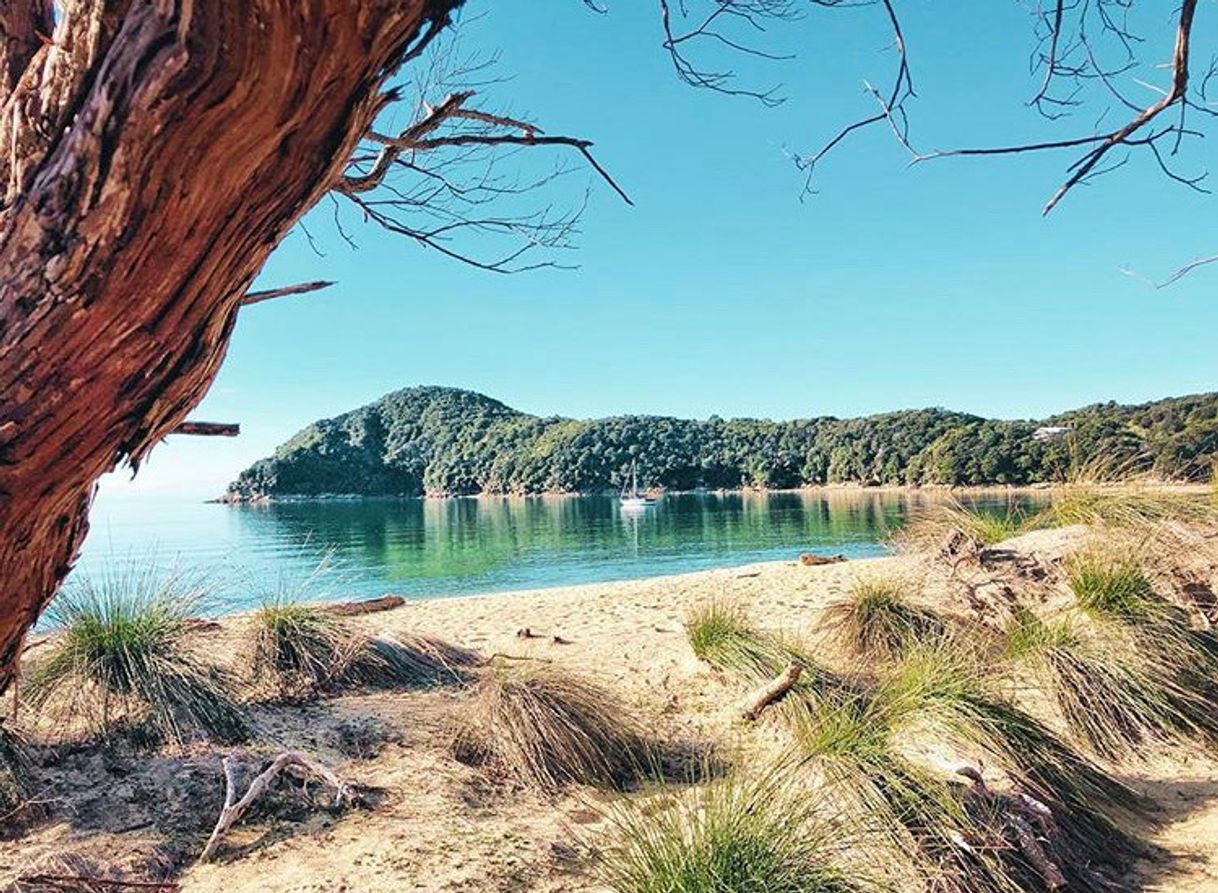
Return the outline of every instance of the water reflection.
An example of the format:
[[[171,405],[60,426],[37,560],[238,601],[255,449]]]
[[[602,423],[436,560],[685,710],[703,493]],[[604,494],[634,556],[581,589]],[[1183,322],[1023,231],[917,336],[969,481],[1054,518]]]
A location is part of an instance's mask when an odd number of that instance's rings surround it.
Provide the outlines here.
[[[813,491],[760,494],[671,494],[643,512],[624,513],[613,496],[360,501],[238,506],[138,502],[99,506],[82,564],[83,572],[154,549],[159,557],[205,568],[224,580],[225,608],[246,606],[256,599],[257,581],[303,579],[329,554],[336,569],[326,596],[361,597],[391,592],[426,597],[632,578],[791,557],[806,549],[863,557],[883,553],[885,539],[917,508],[942,498],[930,493],[867,491]],[[981,498],[981,502],[1001,503],[1000,496]]]

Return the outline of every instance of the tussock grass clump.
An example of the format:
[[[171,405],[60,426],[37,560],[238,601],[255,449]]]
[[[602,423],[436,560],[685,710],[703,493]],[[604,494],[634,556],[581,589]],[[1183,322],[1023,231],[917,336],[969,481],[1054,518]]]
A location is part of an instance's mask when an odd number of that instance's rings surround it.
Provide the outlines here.
[[[570,783],[617,789],[624,788],[647,772],[656,759],[647,744],[637,721],[611,692],[564,669],[532,661],[513,663],[499,660],[474,687],[470,711],[454,739],[454,754],[464,762],[485,764],[522,783],[550,792]]]
[[[713,600],[690,609],[685,620],[687,637],[696,656],[713,667],[750,686],[756,686],[774,679],[793,663],[801,666],[802,672],[791,693],[794,697],[812,701],[819,700],[830,692],[843,691],[853,686],[850,680],[821,665],[800,643],[753,627],[746,611],[735,603]]]
[[[339,619],[316,606],[283,600],[265,602],[254,616],[253,651],[253,665],[256,677],[271,674],[278,682],[282,691],[302,682],[316,689],[327,688],[349,663],[356,648],[353,635]]]
[[[914,646],[930,644],[947,635],[947,625],[941,617],[929,609],[911,604],[905,584],[901,580],[885,579],[858,580],[853,586],[847,599],[830,606],[823,615],[824,628],[852,655],[889,661],[896,660]]]
[[[1172,743],[1185,735],[1193,725],[1190,718],[1192,695],[1178,687],[1155,666],[1129,649],[1083,637],[1068,618],[1047,622],[1026,609],[1015,613],[1007,630],[1006,658],[1030,669],[1039,686],[1053,698],[1067,726],[1084,745],[1101,756],[1115,758],[1135,755],[1144,743]]]
[[[1129,621],[1151,619],[1161,612],[1162,603],[1155,597],[1152,585],[1138,557],[1134,554],[1122,553],[1110,548],[1092,547],[1069,556],[1064,564],[1067,581],[1081,608],[1090,615]]]
[[[275,679],[281,694],[299,690],[324,691],[350,686],[385,688],[425,686],[466,681],[468,670],[481,661],[475,653],[437,640],[415,636],[400,639],[384,636],[372,639],[323,607],[281,598],[265,602],[253,618],[252,663],[255,677]]]
[[[831,680],[832,673],[817,664],[808,651],[797,642],[772,633],[756,629],[746,611],[736,603],[723,600],[712,600],[693,607],[686,615],[685,624],[687,638],[696,657],[717,669],[735,676],[751,684],[767,681],[778,675],[791,663],[798,663],[805,670],[796,688],[809,690]]]
[[[1202,526],[1212,526],[1218,522],[1218,504],[1202,495],[1135,481],[1112,485],[1079,480],[1056,488],[1051,492],[1051,503],[1045,514],[1046,519],[1059,526],[1080,524],[1092,527],[1104,526],[1123,529],[1150,529],[1169,523]]]
[[[601,880],[616,893],[853,893],[871,888],[856,870],[847,870],[839,859],[853,831],[817,809],[817,800],[777,771],[756,779],[737,775],[687,791],[663,790],[660,794],[616,807],[609,815],[613,843],[603,852],[598,867]]]
[[[1009,893],[1044,890],[1045,881],[1012,834],[1011,814],[1000,796],[965,786],[961,778],[948,778],[910,759],[897,745],[905,731],[913,704],[903,699],[904,694],[881,687],[870,693],[856,693],[837,703],[803,704],[794,711],[792,728],[798,746],[808,760],[837,789],[851,792],[857,814],[869,819],[874,834],[884,840],[888,860],[913,876],[898,888],[906,889],[921,879],[928,889],[953,893]],[[1070,864],[1073,854],[1056,839],[1043,841],[1044,847],[1080,889],[1092,889],[1097,876],[1089,863]]]
[[[765,678],[777,674],[788,662],[790,655],[784,645],[771,635],[757,631],[752,625],[749,615],[739,604],[725,600],[711,600],[691,608],[684,620],[687,638],[696,657],[716,668],[752,678]]]
[[[228,673],[207,664],[188,646],[189,618],[206,594],[206,588],[180,573],[161,576],[152,568],[114,571],[104,576],[76,581],[52,604],[48,617],[63,630],[53,639],[47,656],[34,666],[23,689],[28,704],[52,721],[71,729],[80,723],[106,732],[116,719],[145,727],[160,739],[179,744],[195,736],[221,741],[242,741],[249,733],[247,718],[233,696],[234,682]]]
[[[1130,830],[1130,822],[1145,810],[1145,803],[1135,791],[1076,751],[1030,715],[986,690],[984,671],[973,652],[954,643],[913,653],[882,685],[877,695],[898,724],[937,733],[963,750],[982,753],[992,765],[999,767],[1023,790],[1052,809],[1061,837],[1062,847],[1076,866],[1099,865],[1120,869],[1145,849]]]
[[[1067,579],[1081,609],[1097,622],[1121,625],[1136,647],[1135,651],[1153,658],[1160,665],[1156,670],[1173,678],[1178,686],[1212,701],[1218,692],[1218,636],[1210,629],[1197,629],[1192,626],[1187,611],[1157,594],[1154,589],[1143,558],[1137,550],[1121,549],[1117,543],[1106,542],[1070,556],[1065,563]]]
[[[1043,518],[1037,513],[1030,513],[1019,503],[1009,503],[1000,508],[971,505],[954,500],[936,505],[915,513],[908,525],[895,536],[897,543],[915,549],[936,548],[953,531],[959,531],[987,546],[1006,541],[1041,526]]]
[[[1044,890],[1044,880],[1014,837],[1009,813],[1000,797],[949,781],[906,757],[897,744],[911,739],[937,741],[968,761],[981,761],[1000,770],[1016,789],[1049,806],[1056,830],[1044,845],[1065,876],[1071,889],[1106,889],[1144,847],[1122,824],[1140,804],[1136,794],[1070,749],[1030,717],[984,690],[974,654],[956,643],[946,642],[911,653],[872,690],[838,704],[814,705],[793,727],[801,749],[833,779],[853,786],[866,813],[877,817],[898,852],[920,865],[932,889],[974,893]],[[958,846],[961,839],[975,842],[969,851]]]

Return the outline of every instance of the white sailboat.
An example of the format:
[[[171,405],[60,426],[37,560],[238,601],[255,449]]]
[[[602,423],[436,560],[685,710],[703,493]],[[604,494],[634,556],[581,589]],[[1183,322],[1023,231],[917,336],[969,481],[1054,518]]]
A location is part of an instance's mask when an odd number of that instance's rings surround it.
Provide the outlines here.
[[[639,492],[637,480],[637,460],[632,460],[630,488],[628,493],[624,486],[620,496],[621,507],[625,509],[636,509],[657,504],[655,499],[644,495]]]

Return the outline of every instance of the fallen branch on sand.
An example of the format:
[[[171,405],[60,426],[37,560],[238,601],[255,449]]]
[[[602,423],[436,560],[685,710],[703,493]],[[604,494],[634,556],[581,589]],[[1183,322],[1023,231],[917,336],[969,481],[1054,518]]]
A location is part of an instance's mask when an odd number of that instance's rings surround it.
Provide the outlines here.
[[[252,780],[244,796],[237,800],[236,765],[231,757],[225,757],[222,761],[226,787],[225,802],[208,842],[199,858],[199,862],[207,862],[212,858],[223,836],[268,789],[275,779],[285,770],[294,769],[319,778],[335,791],[335,805],[340,806],[352,800],[352,789],[327,768],[294,751],[285,751],[275,758],[268,767]]]
[[[1067,881],[1059,866],[1050,858],[1042,841],[1050,843],[1057,832],[1051,810],[1042,802],[1024,793],[1006,794],[993,791],[986,785],[979,770],[971,766],[962,766],[955,771],[972,782],[973,795],[998,807],[1005,827],[1024,856],[1040,875],[1047,890],[1056,890],[1066,886]]]
[[[354,616],[390,610],[400,607],[406,603],[404,597],[387,595],[381,597],[369,599],[337,603],[323,606],[322,610],[338,616]]]
[[[741,714],[743,718],[749,721],[755,721],[766,707],[784,697],[797,682],[802,673],[802,667],[796,663],[790,663],[778,677],[762,686],[747,698],[742,706]]]
[[[840,554],[828,557],[817,555],[813,553],[802,553],[799,557],[800,564],[804,566],[819,566],[846,562],[845,556]]]

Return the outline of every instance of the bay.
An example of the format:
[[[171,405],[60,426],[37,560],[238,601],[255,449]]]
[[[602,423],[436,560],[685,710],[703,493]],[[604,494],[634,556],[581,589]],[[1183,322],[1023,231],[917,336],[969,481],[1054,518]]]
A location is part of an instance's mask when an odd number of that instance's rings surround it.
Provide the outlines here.
[[[859,558],[885,554],[889,537],[914,513],[946,497],[929,491],[811,490],[794,492],[670,494],[643,511],[624,512],[615,496],[493,497],[434,500],[420,499],[305,502],[231,506],[161,496],[100,500],[92,513],[92,529],[73,577],[123,572],[124,567],[154,563],[165,568],[185,569],[209,580],[214,611],[245,610],[282,591],[315,600],[356,599],[393,593],[420,599],[632,579],[774,560],[795,560],[803,550]],[[967,496],[970,501],[998,510],[1011,498],[1002,493]]]

